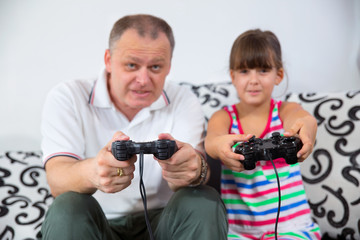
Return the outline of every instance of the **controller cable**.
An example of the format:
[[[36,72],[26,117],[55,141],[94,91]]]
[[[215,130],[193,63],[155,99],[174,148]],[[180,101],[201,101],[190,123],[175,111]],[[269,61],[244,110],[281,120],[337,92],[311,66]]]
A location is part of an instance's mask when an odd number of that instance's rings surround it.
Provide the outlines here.
[[[277,179],[278,189],[278,207],[276,219],[275,226],[275,240],[277,240],[277,230],[279,217],[281,205],[281,194],[280,183],[279,176],[274,163],[272,159],[271,153],[270,153],[267,151],[265,151],[265,155],[266,155],[268,159],[270,159],[271,162]]]
[[[149,234],[150,238],[150,240],[154,240],[154,237],[149,219],[147,208],[147,202],[145,186],[143,180],[144,159],[144,154],[142,150],[139,154],[139,162],[140,178],[140,182],[139,186],[142,199],[144,208],[145,220]]]

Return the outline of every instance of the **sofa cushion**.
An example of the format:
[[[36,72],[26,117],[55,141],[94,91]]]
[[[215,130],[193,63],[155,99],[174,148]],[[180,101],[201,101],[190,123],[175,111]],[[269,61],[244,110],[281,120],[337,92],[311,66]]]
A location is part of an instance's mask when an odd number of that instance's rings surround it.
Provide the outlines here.
[[[237,93],[231,82],[224,82],[213,84],[208,84],[196,85],[191,83],[185,82],[180,83],[180,84],[189,88],[193,91],[198,98],[201,104],[206,120],[209,120],[213,113],[230,103],[235,103],[239,101],[238,96],[237,98]]]
[[[40,152],[2,152],[0,156],[0,239],[35,239],[36,234],[40,231],[41,226],[46,211],[53,200],[47,184],[45,172],[42,165]]]
[[[360,192],[359,188],[360,178],[360,91],[350,91],[348,92],[328,93],[290,94],[286,97],[288,101],[294,101],[299,103],[317,119],[318,127],[316,142],[313,152],[309,158],[301,164],[301,170],[312,213],[315,219],[319,225],[324,235],[340,239],[359,239],[360,233]]]

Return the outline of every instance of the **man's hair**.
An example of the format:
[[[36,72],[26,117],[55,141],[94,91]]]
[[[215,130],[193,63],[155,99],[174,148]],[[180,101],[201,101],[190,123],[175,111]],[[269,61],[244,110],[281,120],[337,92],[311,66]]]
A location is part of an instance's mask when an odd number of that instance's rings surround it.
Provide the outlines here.
[[[121,18],[114,24],[110,34],[109,41],[109,48],[111,53],[115,47],[116,42],[117,42],[125,31],[129,29],[135,29],[139,35],[139,36],[144,37],[148,36],[153,39],[157,39],[159,32],[163,32],[167,37],[169,41],[171,49],[172,54],[175,46],[175,42],[173,33],[172,29],[168,23],[164,20],[160,18],[151,15],[143,14],[138,14],[132,15],[125,16]]]

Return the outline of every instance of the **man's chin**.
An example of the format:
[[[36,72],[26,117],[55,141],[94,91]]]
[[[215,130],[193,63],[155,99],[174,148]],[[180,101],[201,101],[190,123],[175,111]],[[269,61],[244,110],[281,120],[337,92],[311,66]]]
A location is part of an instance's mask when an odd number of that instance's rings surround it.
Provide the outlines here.
[[[153,98],[155,97],[148,97],[146,98],[138,98],[132,101],[131,101],[129,105],[134,108],[141,109],[147,107],[148,107],[156,101],[157,100]]]
[[[144,108],[149,107],[153,102],[148,101],[146,102],[138,103],[131,105],[131,108],[135,110],[140,110]]]

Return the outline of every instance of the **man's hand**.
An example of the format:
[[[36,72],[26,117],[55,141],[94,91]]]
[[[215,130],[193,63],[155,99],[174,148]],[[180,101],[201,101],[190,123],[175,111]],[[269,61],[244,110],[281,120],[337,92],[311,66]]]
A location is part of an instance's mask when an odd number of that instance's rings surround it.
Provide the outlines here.
[[[167,181],[170,188],[175,191],[181,187],[188,186],[194,181],[198,179],[201,173],[201,159],[198,152],[189,144],[176,140],[169,134],[160,134],[158,139],[164,139],[175,140],[178,147],[178,151],[174,153],[170,159],[164,160],[160,160],[156,159],[162,168],[162,172],[163,178]]]
[[[96,189],[100,190],[107,193],[113,193],[118,192],[124,189],[130,185],[132,180],[134,177],[135,165],[134,165],[137,159],[136,155],[132,156],[129,160],[124,161],[120,161],[116,160],[111,151],[112,142],[122,140],[129,140],[129,137],[121,132],[116,132],[111,141],[102,149],[101,149],[96,157],[92,159],[93,174],[90,180]]]

